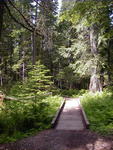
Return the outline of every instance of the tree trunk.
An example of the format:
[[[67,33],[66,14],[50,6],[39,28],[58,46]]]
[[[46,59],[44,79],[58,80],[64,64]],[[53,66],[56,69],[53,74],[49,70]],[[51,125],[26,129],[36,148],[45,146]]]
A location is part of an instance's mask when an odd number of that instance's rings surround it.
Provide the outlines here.
[[[25,79],[25,59],[24,61],[25,57],[25,52],[23,50],[23,57],[22,55],[23,60],[22,67],[22,80],[24,83]]]
[[[35,65],[36,61],[36,35],[35,30],[32,34],[32,64]]]
[[[98,65],[98,50],[97,46],[98,38],[98,29],[96,25],[97,24],[95,24],[91,26],[90,31],[90,42],[92,57],[93,55],[94,62],[93,66],[91,66],[92,71],[91,74],[89,89],[91,92],[95,92],[100,91],[98,92],[102,91],[102,86],[100,80],[101,79],[97,76],[100,76]]]
[[[4,4],[3,0],[0,0],[0,38],[1,36],[3,23],[3,19],[4,9]]]
[[[2,88],[3,84],[3,76],[4,72],[3,74],[3,68],[5,68],[1,65],[0,68],[0,85]],[[0,64],[4,64],[3,63],[3,57],[1,55],[0,60]]]
[[[35,28],[34,30],[31,37],[32,45],[32,64],[35,65],[36,61],[37,52],[36,49],[36,33]],[[32,22],[35,23],[36,27],[37,25],[37,21],[38,17],[37,19],[38,15],[38,5],[36,2],[36,7],[34,15],[35,17],[35,19],[32,19]],[[33,13],[33,12],[32,11],[32,13]]]
[[[89,90],[94,93],[98,91],[101,92],[102,90],[102,88],[100,80],[96,74],[95,74],[91,76],[90,81]]]
[[[1,74],[0,79],[0,85],[2,88],[3,84],[3,79]]]
[[[111,39],[108,44],[109,44],[107,52],[107,56],[108,66],[108,72],[107,70],[108,78],[108,84],[110,84],[112,79],[111,78],[111,70],[112,66],[111,68],[112,64],[111,57],[111,52],[113,44],[112,45],[113,41]]]

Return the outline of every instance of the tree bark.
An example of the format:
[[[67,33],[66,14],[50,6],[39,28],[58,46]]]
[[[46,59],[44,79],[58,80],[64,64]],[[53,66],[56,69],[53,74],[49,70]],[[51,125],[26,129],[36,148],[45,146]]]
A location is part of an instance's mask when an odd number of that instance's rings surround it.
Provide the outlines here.
[[[2,88],[3,84],[3,78],[1,74],[0,79],[0,85]]]
[[[0,0],[0,38],[1,36],[3,24],[3,19],[4,9],[4,5],[3,0]]]
[[[95,74],[91,76],[90,81],[89,90],[94,93],[98,91],[99,92],[103,91],[102,90],[102,86],[100,80],[96,74]]]
[[[4,68],[0,67],[0,85],[2,88],[3,84],[3,75],[2,71],[4,71],[2,69]],[[3,62],[3,57],[1,55],[0,60],[0,64],[4,63]]]
[[[98,92],[102,91],[102,87],[99,76],[100,75],[98,65],[98,50],[97,46],[98,38],[98,26],[97,28],[96,24],[95,24],[91,26],[90,31],[90,40],[91,52],[95,62],[94,63],[92,67],[91,65],[91,71],[92,69],[91,73],[90,82],[89,89],[91,92],[95,92],[100,91]]]
[[[36,37],[35,30],[32,34],[32,64],[35,65],[36,61]]]
[[[24,61],[25,57],[25,51],[23,49],[22,55],[23,53],[22,57],[23,61],[22,66],[22,80],[24,83],[25,79],[25,59]]]
[[[111,58],[111,51],[113,44],[112,43],[113,41],[111,39],[108,44],[109,44],[107,52],[107,56],[108,66],[108,73],[107,71],[108,77],[108,84],[112,83],[111,82],[111,71],[110,71],[112,67],[111,68],[111,64],[112,66],[111,61],[112,63]]]

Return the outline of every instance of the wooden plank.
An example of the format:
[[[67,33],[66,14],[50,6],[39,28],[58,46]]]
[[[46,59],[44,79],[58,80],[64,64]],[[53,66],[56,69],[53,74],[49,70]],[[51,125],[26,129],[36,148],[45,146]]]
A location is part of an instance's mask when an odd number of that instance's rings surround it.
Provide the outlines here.
[[[58,123],[56,127],[56,130],[67,130],[80,131],[85,129],[84,123],[83,120],[83,116],[81,115],[81,111],[79,103],[77,98],[69,98],[67,99],[66,97],[66,103],[61,114],[59,118]]]
[[[87,129],[89,128],[90,124],[85,112],[82,106],[80,99],[79,98],[80,109],[81,107],[81,112],[83,119],[84,122]]]
[[[64,99],[59,108],[56,114],[51,123],[51,127],[54,128],[56,125],[59,117],[65,104],[65,99]]]

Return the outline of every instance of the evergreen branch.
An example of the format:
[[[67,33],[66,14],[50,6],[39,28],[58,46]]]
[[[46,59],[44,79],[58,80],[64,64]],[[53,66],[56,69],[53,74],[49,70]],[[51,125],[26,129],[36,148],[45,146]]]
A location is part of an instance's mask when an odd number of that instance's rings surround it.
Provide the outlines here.
[[[30,23],[28,20],[21,12],[11,1],[12,0],[8,0],[9,4],[18,12],[27,24],[29,26],[34,30],[35,29],[35,25],[30,21]],[[33,28],[33,26],[34,26],[34,27]]]
[[[33,32],[33,30],[27,27],[16,19],[12,14],[8,6],[7,5],[7,4],[4,0],[4,5],[8,12],[10,16],[13,20],[24,28],[32,32]]]
[[[37,31],[36,32],[36,34],[40,36],[42,36],[39,32],[38,33],[36,28],[31,28],[31,29],[23,24],[24,23],[19,22],[12,14],[6,2],[4,1],[3,0],[4,4],[4,5],[8,12],[10,16],[13,20],[24,28],[30,31],[31,32]]]

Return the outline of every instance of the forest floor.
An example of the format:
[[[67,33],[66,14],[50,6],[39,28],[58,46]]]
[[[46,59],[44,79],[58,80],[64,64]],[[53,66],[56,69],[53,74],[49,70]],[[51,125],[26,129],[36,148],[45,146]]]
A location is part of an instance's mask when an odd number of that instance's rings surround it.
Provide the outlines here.
[[[5,144],[1,144],[0,146],[0,150],[113,150],[113,138],[104,137],[100,136],[97,134],[88,130],[78,131],[70,131],[58,130],[52,129],[54,130],[48,130],[41,132],[38,134],[37,135],[26,138],[13,143]]]
[[[82,129],[81,131],[69,130],[61,130],[63,129],[58,130],[54,129],[49,129],[51,130],[46,130],[39,133],[37,135],[28,137],[18,141],[6,144],[0,144],[0,150],[113,150],[113,137],[104,137],[96,133],[91,131],[88,129]],[[77,104],[74,101],[67,101],[70,102]],[[64,111],[67,109],[66,104]],[[72,109],[72,107],[70,104],[70,108]],[[78,105],[77,106],[78,108]]]

